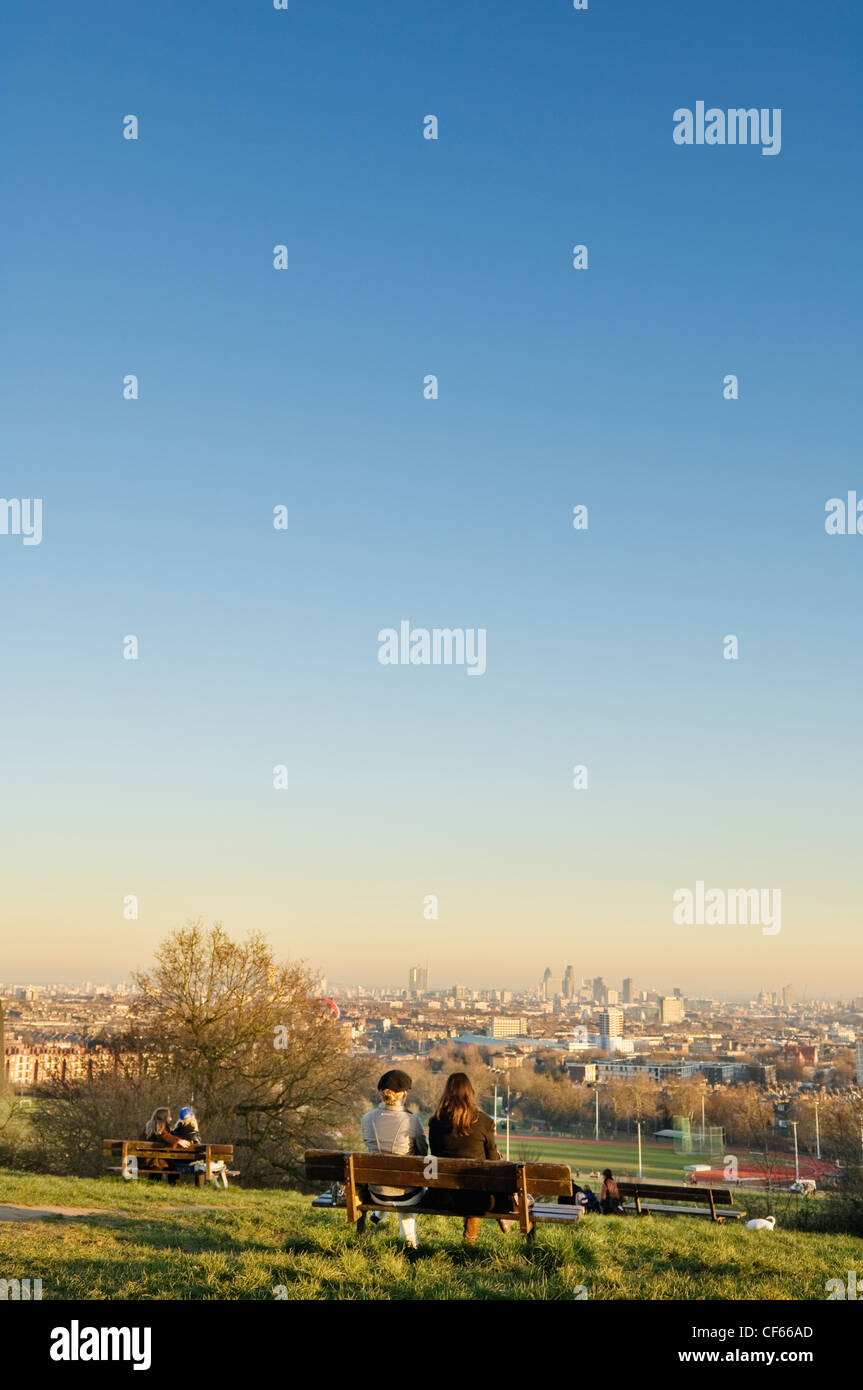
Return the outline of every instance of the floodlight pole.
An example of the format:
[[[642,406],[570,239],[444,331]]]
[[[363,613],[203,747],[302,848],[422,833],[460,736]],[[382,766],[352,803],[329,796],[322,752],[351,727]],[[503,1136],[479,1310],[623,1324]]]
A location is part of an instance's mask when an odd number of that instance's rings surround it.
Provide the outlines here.
[[[510,1160],[510,1100],[511,1082],[509,1070],[507,1070],[507,1102],[506,1125],[506,1159]]]
[[[799,1181],[799,1165],[798,1142],[797,1129],[799,1121],[793,1120],[791,1122],[793,1130],[794,1138],[795,1168],[795,1181]]]
[[[820,1138],[819,1111],[819,1102],[817,1099],[814,1106],[815,1112],[816,1149],[816,1155],[819,1160],[821,1159]]]
[[[642,1161],[642,1123],[639,1119],[637,1122],[638,1144],[638,1177],[639,1179],[643,1178]]]
[[[599,1088],[597,1083],[595,1087],[595,1140],[598,1144],[599,1138]]]

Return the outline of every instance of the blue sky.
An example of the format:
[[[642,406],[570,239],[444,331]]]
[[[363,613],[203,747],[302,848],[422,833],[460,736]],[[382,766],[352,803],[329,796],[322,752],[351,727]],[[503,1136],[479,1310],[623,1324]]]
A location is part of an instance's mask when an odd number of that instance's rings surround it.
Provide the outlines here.
[[[432,983],[527,984],[548,965],[654,985],[745,993],[794,981],[828,993],[863,992],[859,969],[860,537],[824,535],[824,502],[863,485],[858,445],[860,142],[854,67],[863,25],[855,11],[796,4],[599,3],[352,4],[293,1],[286,14],[255,3],[13,8],[6,12],[6,247],[3,496],[44,498],[43,544],[0,535],[4,634],[5,978],[121,976],[188,914],[268,930],[279,947],[346,981],[402,980],[415,957],[432,961]],[[698,880],[783,888],[783,933],[731,928],[721,941],[671,924],[671,893]],[[487,628],[488,672],[379,666],[376,633],[400,622]],[[718,107],[782,108],[782,152],[674,145],[672,113],[701,99]],[[122,921],[122,898],[141,899],[134,933]],[[721,660],[724,634],[740,635],[740,661]],[[571,790],[572,764],[589,766],[589,792]],[[573,504],[590,506],[589,531],[571,530]],[[125,634],[140,637],[140,660],[121,660]],[[573,244],[589,246],[589,270],[572,270]],[[440,895],[440,920],[422,919],[426,893]],[[289,791],[272,790],[274,764],[289,766]],[[723,401],[722,380],[737,373],[741,399]],[[121,138],[125,114],[139,115],[140,139]],[[270,525],[276,503],[291,511],[286,534]],[[122,399],[125,374],[139,376],[140,400]],[[289,270],[273,270],[275,244],[289,246]],[[423,399],[425,374],[439,376],[440,399]],[[427,113],[439,118],[439,140],[421,138]]]

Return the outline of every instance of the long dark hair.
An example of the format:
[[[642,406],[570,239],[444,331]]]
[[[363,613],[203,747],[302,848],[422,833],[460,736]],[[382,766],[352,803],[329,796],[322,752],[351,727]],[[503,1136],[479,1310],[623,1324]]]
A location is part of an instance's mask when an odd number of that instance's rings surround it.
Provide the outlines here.
[[[467,1074],[457,1071],[449,1076],[434,1115],[435,1120],[451,1123],[453,1135],[463,1137],[468,1135],[479,1114],[474,1088]]]

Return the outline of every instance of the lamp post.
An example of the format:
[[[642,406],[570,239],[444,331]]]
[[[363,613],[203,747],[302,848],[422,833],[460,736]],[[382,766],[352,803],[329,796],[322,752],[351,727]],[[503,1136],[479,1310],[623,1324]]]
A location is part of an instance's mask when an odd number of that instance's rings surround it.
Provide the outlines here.
[[[794,1141],[795,1165],[795,1181],[799,1181],[799,1165],[798,1142],[797,1129],[799,1121],[792,1120],[791,1123],[793,1129]]]
[[[817,1099],[814,1104],[815,1114],[816,1148],[816,1157],[820,1160],[821,1156],[820,1141],[819,1110],[819,1102]]]
[[[642,1123],[640,1119],[637,1122],[638,1144],[638,1177],[639,1179],[643,1178],[642,1161]]]
[[[497,1075],[502,1074],[502,1069],[488,1066],[488,1070],[492,1073],[495,1078],[494,1083],[494,1092],[493,1115],[495,1133],[497,1129],[498,1115],[498,1088]],[[506,1126],[507,1130],[506,1147],[506,1157],[509,1158],[509,1144],[510,1128],[509,1109],[510,1087],[510,1079],[507,1072],[507,1107]]]
[[[595,1091],[595,1140],[598,1144],[599,1138],[599,1086],[596,1082]]]

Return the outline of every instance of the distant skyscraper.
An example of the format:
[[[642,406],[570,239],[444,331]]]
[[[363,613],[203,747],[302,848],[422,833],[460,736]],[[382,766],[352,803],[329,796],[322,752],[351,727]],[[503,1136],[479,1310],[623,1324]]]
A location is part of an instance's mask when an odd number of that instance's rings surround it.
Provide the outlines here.
[[[609,1007],[600,1011],[599,1020],[600,1045],[603,1050],[615,1050],[615,1040],[622,1037],[624,1015],[621,1009],[614,1007]]]
[[[410,994],[424,993],[427,989],[428,981],[428,972],[427,967],[415,966],[410,969],[408,990]]]
[[[599,1017],[599,1029],[601,1037],[605,1038],[622,1037],[624,1016],[622,1009],[610,1007],[601,1011]]]
[[[574,967],[571,965],[567,965],[565,970],[563,984],[563,990],[564,996],[567,1000],[571,1000],[575,994],[575,980]]]
[[[606,992],[606,987],[602,977],[595,977],[593,981],[593,998],[596,1003],[603,1004],[607,1003]]]
[[[664,997],[661,1002],[661,1019],[662,1023],[671,1023],[683,1021],[683,1001],[676,995]]]
[[[782,989],[782,1002],[784,1007],[790,1007],[795,1001],[795,992],[794,988],[791,984],[787,984]]]
[[[634,1002],[633,979],[629,977],[623,980],[622,993],[621,997],[624,1004],[630,1004]]]

